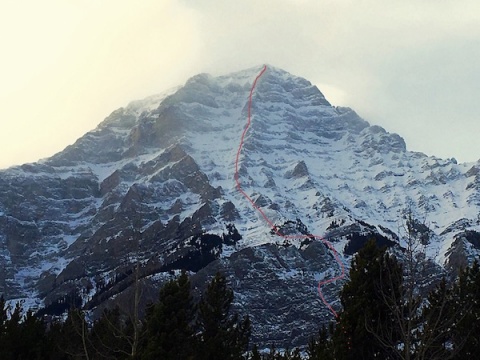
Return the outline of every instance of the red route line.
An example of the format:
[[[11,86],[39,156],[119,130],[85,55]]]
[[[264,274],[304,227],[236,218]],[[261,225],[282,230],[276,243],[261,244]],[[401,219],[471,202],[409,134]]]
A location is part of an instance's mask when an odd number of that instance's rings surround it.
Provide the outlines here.
[[[238,170],[240,156],[243,146],[246,134],[251,124],[251,116],[252,96],[258,80],[266,72],[267,68],[266,65],[256,77],[250,91],[248,103],[248,120],[241,136],[240,144],[237,151],[235,162],[235,172],[234,177],[237,190],[249,201],[253,208],[257,210],[275,233],[277,235],[286,239],[302,239],[312,237],[319,239],[331,250],[334,255],[335,259],[339,265],[341,270],[341,274],[330,279],[318,281],[318,293],[323,302],[336,318],[338,315],[329,302],[324,297],[322,290],[322,286],[323,286],[341,279],[345,278],[345,270],[343,262],[340,259],[338,254],[330,242],[329,242],[321,236],[315,235],[285,235],[280,232],[275,225],[265,214],[261,208],[256,205],[246,192],[242,189]]]

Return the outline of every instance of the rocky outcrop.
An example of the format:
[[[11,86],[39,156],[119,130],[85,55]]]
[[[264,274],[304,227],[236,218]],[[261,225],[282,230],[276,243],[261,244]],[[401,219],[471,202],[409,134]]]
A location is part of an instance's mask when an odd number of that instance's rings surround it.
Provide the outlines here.
[[[318,332],[318,324],[325,323],[333,319],[331,313],[325,311],[325,306],[319,298],[317,290],[318,281],[325,277],[333,275],[338,269],[331,266],[330,256],[321,242],[317,241],[310,244],[304,251],[292,246],[284,247],[268,244],[257,247],[244,249],[233,254],[228,258],[213,262],[193,276],[192,283],[194,287],[201,286],[218,271],[225,273],[235,293],[234,309],[242,314],[249,314],[253,326],[252,341],[262,347],[269,347],[272,343],[277,347],[282,348],[305,345],[309,339],[309,335]],[[323,288],[325,297],[333,302],[333,306],[338,309],[340,305],[336,300],[338,296],[338,287],[333,286]]]
[[[294,178],[300,178],[306,176],[309,174],[308,169],[304,161],[299,161],[294,167],[294,168],[286,173],[285,176],[287,179]]]

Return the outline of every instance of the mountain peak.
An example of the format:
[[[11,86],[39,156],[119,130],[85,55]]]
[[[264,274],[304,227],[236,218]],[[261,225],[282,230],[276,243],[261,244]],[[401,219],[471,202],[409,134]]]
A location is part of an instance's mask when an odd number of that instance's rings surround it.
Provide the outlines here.
[[[467,261],[480,252],[477,235],[480,230],[480,176],[477,166],[461,164],[407,151],[402,138],[364,120],[351,109],[331,106],[317,87],[307,80],[270,65],[258,80],[250,101],[252,85],[264,67],[262,65],[220,76],[197,74],[181,86],[164,93],[133,102],[115,111],[96,128],[59,153],[44,162],[2,171],[0,178],[0,260],[5,270],[0,276],[0,288],[9,298],[32,297],[47,305],[72,293],[84,294],[84,305],[94,307],[103,299],[102,288],[92,289],[90,293],[80,292],[82,284],[99,284],[115,278],[118,273],[128,269],[127,259],[141,259],[147,280],[167,279],[170,271],[185,268],[202,276],[215,269],[226,269],[247,310],[259,301],[249,289],[248,279],[252,280],[251,286],[264,286],[268,280],[272,306],[260,311],[272,318],[278,328],[303,328],[303,323],[285,325],[285,316],[267,311],[284,308],[284,297],[289,301],[299,294],[291,319],[312,319],[312,328],[328,320],[329,312],[321,308],[313,290],[320,279],[334,271],[337,266],[322,243],[313,239],[310,234],[328,237],[346,264],[364,240],[379,236],[398,248],[402,246],[399,222],[406,209],[415,211],[419,218],[427,216],[432,236],[427,255],[436,258],[437,264],[453,266],[453,258]],[[286,233],[306,235],[291,241],[275,235],[265,217]],[[236,178],[256,207],[252,206],[238,190]],[[141,233],[142,243],[134,244],[133,226]],[[332,284],[330,298],[336,297],[339,285]],[[293,296],[273,296],[290,288]]]

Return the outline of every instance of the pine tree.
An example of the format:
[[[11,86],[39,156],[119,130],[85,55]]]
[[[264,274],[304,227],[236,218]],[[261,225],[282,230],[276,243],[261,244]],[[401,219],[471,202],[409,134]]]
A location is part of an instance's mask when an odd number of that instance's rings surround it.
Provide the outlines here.
[[[429,294],[427,298],[427,305],[422,309],[421,320],[422,328],[415,330],[418,340],[416,347],[416,359],[451,359],[455,352],[449,347],[453,334],[453,323],[452,318],[456,318],[459,314],[454,303],[454,294],[451,287],[447,283],[445,279],[442,280]]]
[[[257,343],[256,345],[255,343],[250,354],[249,360],[262,360],[262,357],[258,349]]]
[[[67,318],[64,323],[60,325],[53,335],[55,336],[55,341],[58,348],[58,352],[65,355],[65,358],[83,358],[90,360],[90,356],[92,352],[89,342],[89,333],[86,319],[84,313],[78,309],[71,309],[68,314]]]
[[[63,328],[64,324],[59,321],[52,321],[48,326],[48,330],[46,334],[47,336],[49,346],[47,351],[49,360],[64,360],[72,358],[71,356],[67,355],[63,349],[68,348],[68,344],[63,343],[65,340],[63,334]]]
[[[0,303],[0,358],[5,360],[12,359],[48,359],[49,342],[47,341],[46,330],[43,322],[34,316],[30,311],[23,315],[22,305],[18,302],[12,312],[6,305],[2,297]]]
[[[461,272],[455,289],[455,306],[459,314],[455,327],[453,344],[454,348],[458,349],[457,359],[462,359],[477,358],[480,348],[480,265],[476,260],[473,265]]]
[[[3,338],[4,334],[4,326],[8,318],[7,313],[8,310],[7,307],[5,300],[3,296],[1,296],[0,299],[0,342]],[[1,342],[0,345],[3,345]]]
[[[315,338],[312,337],[309,342],[307,350],[308,358],[310,360],[333,360],[333,344],[329,337],[329,332],[325,326],[319,332],[317,337]]]
[[[15,308],[11,311],[10,307],[5,305],[5,303],[2,298],[3,307],[4,309],[1,316],[3,318],[0,339],[1,337],[1,348],[2,358],[6,359],[18,359],[21,355],[21,349],[22,345],[21,340],[21,325],[20,321],[22,316],[22,308],[20,303],[16,304]]]
[[[375,358],[390,359],[391,355],[386,342],[381,340],[379,333],[390,342],[395,342],[398,337],[394,323],[393,308],[400,307],[400,298],[402,279],[402,269],[396,259],[377,247],[372,239],[358,252],[353,261],[350,273],[350,279],[345,285],[341,292],[340,298],[344,310],[339,316],[333,337],[334,343],[334,355],[336,359],[370,359]]]
[[[225,276],[217,273],[209,285],[199,305],[199,309],[197,326],[200,332],[197,338],[197,353],[198,359],[213,360],[243,359],[242,354],[247,350],[251,329],[250,321],[248,317],[238,320],[238,314],[230,314],[231,305],[233,300],[233,291],[228,288]]]
[[[21,324],[20,346],[22,350],[22,358],[27,359],[45,359],[49,358],[48,353],[51,347],[46,332],[46,328],[43,321],[35,316],[32,311],[28,311],[24,317]]]
[[[129,334],[127,334],[128,330],[126,325],[121,318],[119,307],[110,310],[106,309],[98,320],[95,321],[89,335],[89,343],[94,352],[91,359],[103,359],[107,358],[118,359],[126,359],[130,357],[131,351],[131,347],[127,339]]]
[[[186,274],[182,273],[178,279],[170,281],[160,290],[159,298],[159,302],[149,309],[146,320],[146,338],[145,347],[142,352],[142,359],[162,359],[166,360],[173,359],[188,359],[193,356],[193,333],[192,324],[194,320],[195,312],[195,307],[192,298],[190,286],[190,282]]]

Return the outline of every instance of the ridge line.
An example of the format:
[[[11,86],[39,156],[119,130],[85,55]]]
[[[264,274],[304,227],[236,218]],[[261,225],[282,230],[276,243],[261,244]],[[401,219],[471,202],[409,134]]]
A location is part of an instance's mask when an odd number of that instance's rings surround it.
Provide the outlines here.
[[[311,235],[285,235],[280,232],[277,227],[266,215],[260,207],[255,204],[248,194],[242,189],[238,171],[239,161],[246,134],[251,124],[251,116],[252,98],[257,82],[267,69],[266,64],[261,71],[256,77],[250,90],[248,102],[248,114],[247,123],[242,133],[239,146],[236,154],[235,163],[235,170],[234,177],[237,189],[250,203],[254,209],[258,211],[263,218],[275,233],[277,235],[286,239],[300,239],[313,237],[321,240],[324,244],[333,254],[335,259],[339,265],[341,270],[341,274],[328,279],[319,281],[317,289],[320,297],[323,302],[333,315],[338,319],[338,315],[331,305],[325,298],[322,290],[322,286],[343,279],[345,276],[345,267],[334,247],[322,236],[310,234]]]

